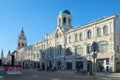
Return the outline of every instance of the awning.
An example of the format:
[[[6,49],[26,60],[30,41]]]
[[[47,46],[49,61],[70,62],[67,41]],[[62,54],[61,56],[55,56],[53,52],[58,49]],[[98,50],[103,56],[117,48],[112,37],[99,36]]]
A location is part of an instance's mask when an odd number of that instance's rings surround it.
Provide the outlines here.
[[[110,58],[96,58],[96,60],[105,60]]]

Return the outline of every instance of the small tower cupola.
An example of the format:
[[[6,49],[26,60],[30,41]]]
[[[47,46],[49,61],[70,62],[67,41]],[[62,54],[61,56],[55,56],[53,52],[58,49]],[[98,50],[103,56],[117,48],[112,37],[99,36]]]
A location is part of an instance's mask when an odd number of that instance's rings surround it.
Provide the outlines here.
[[[20,49],[26,46],[27,46],[27,41],[23,28],[22,29],[20,35],[18,37],[17,49]]]
[[[60,27],[63,31],[67,31],[72,28],[72,17],[70,11],[66,10],[63,10],[59,12],[58,19],[58,27]]]

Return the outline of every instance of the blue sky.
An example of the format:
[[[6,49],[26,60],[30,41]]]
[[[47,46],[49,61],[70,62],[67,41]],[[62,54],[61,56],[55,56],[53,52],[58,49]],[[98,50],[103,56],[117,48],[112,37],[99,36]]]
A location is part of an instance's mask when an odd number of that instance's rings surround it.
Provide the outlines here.
[[[8,50],[11,50],[12,53],[16,48],[17,46],[17,39],[23,26],[25,32],[26,38],[27,36],[28,45],[30,45],[43,39],[45,34],[49,34],[54,31],[57,25],[57,19],[58,13],[62,10],[67,9],[71,12],[73,19],[73,24],[72,24],[74,28],[78,26],[78,25],[82,25],[86,24],[103,17],[112,15],[113,14],[117,14],[120,18],[120,0],[0,0],[0,52],[3,48],[3,52],[5,53],[5,56],[8,52]]]

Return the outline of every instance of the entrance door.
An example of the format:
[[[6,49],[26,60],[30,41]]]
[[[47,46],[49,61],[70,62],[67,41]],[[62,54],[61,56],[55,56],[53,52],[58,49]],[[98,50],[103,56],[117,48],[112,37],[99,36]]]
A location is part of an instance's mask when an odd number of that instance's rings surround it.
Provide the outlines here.
[[[76,61],[76,70],[79,64],[80,66],[79,65],[80,69],[83,69],[83,61]]]
[[[72,62],[66,62],[66,69],[72,69]]]

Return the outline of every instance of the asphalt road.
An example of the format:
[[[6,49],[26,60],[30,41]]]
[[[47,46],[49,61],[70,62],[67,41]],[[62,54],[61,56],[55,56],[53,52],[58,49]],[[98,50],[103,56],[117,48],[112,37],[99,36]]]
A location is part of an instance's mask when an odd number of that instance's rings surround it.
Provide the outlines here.
[[[93,80],[93,76],[85,75],[74,75],[76,74],[72,71],[63,71],[49,72],[44,71],[30,70],[24,70],[21,75],[2,75],[4,76],[4,80]],[[105,74],[101,75],[97,74],[96,79],[94,80],[120,80],[120,77],[116,77],[112,75],[112,74],[108,76],[109,75],[103,75]]]

